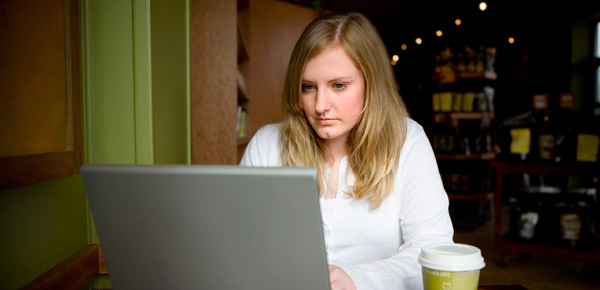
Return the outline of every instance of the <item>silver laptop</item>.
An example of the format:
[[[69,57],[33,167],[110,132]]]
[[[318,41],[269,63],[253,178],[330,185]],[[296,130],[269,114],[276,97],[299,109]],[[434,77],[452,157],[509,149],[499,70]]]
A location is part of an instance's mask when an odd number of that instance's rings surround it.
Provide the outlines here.
[[[132,289],[329,289],[328,274],[316,182],[316,170],[312,168],[255,168],[224,165],[95,165],[82,165],[81,172],[113,288],[117,290]]]

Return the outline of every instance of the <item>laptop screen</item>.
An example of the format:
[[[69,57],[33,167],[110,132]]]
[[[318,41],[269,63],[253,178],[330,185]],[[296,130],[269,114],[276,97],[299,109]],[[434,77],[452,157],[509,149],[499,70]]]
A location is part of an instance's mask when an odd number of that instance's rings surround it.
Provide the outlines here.
[[[113,288],[117,289],[329,289],[326,258],[317,190],[315,169],[295,167],[271,168],[242,167],[231,165],[102,165],[88,164],[81,167],[81,173]]]

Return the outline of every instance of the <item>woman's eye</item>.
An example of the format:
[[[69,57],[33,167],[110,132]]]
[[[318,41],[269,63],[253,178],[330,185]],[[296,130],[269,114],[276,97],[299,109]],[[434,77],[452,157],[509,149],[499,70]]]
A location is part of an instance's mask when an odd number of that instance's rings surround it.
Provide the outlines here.
[[[346,87],[346,84],[338,83],[336,83],[335,85],[334,83],[334,87],[337,89],[342,89]]]
[[[302,90],[304,91],[308,91],[314,89],[314,86],[312,85],[302,85]]]

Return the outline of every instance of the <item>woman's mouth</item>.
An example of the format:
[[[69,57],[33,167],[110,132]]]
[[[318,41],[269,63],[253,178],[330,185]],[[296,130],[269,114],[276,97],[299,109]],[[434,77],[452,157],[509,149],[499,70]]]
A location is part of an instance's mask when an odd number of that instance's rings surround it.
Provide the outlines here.
[[[318,123],[321,125],[333,125],[331,124],[335,123],[336,119],[330,118],[317,118]]]

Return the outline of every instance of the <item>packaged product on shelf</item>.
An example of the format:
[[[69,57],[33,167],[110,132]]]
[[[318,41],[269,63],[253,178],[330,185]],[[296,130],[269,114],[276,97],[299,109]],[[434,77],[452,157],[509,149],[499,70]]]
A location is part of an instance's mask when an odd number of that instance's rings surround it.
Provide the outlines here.
[[[487,112],[494,113],[494,96],[495,92],[494,88],[489,86],[485,86],[483,89],[483,91],[487,99]]]
[[[466,71],[471,72],[476,72],[476,66],[477,68],[476,62],[477,64],[476,56],[474,50],[468,47],[465,48],[467,61],[466,66]]]
[[[473,92],[464,92],[466,93],[462,94],[462,111],[467,112],[472,112],[473,110],[473,106],[475,97],[475,93]]]
[[[552,134],[540,134],[538,137],[538,145],[539,155],[540,159],[545,160],[553,160],[555,155],[554,153],[555,145],[555,136]]]
[[[441,92],[440,94],[439,92],[440,100],[440,107],[442,112],[448,112],[452,111],[452,92]]]
[[[514,195],[509,198],[509,204],[511,205],[509,223],[509,231],[508,235],[512,239],[530,242],[540,243],[544,242],[546,237],[545,230],[548,218],[548,211],[546,208],[550,195],[537,192],[526,192],[525,190],[529,190],[531,188],[525,188],[524,191],[519,193]]]
[[[526,159],[526,156],[530,153],[531,133],[531,128],[515,128],[510,130],[511,141],[510,144],[510,153],[521,156],[521,159]]]
[[[476,65],[475,70],[478,74],[483,74],[485,70],[484,57],[482,52],[478,52],[477,55]]]
[[[486,57],[485,70],[487,72],[495,72],[494,67],[496,55],[496,48],[494,47],[489,47],[485,49],[485,59]]]
[[[561,213],[560,216],[561,238],[568,241],[574,245],[580,237],[582,225],[581,215],[577,213]]]
[[[520,214],[519,225],[519,236],[527,240],[531,240],[535,236],[536,232],[536,227],[538,226],[539,218],[539,214],[536,212],[525,212]]]
[[[432,96],[432,107],[434,112],[440,112],[441,110],[441,104],[440,93],[438,92],[434,92]]]
[[[452,111],[459,112],[461,111],[462,107],[462,93],[458,92],[453,92],[453,100]]]
[[[600,142],[600,136],[593,134],[578,134],[577,140],[576,160],[582,162],[596,162],[598,159],[598,150]]]
[[[594,250],[597,246],[597,239],[595,233],[595,210],[598,206],[593,195],[570,192],[557,196],[554,202],[553,209],[553,216],[550,223],[547,226],[546,230],[548,237],[548,241],[556,245],[568,247],[574,247],[583,250]]]
[[[242,139],[246,138],[247,134],[247,123],[248,113],[246,109],[240,106],[238,111],[238,127],[237,125],[238,131],[238,139]]]
[[[489,101],[485,93],[482,91],[483,92],[479,92],[475,95],[477,106],[477,111],[480,112],[488,112],[490,107]]]

